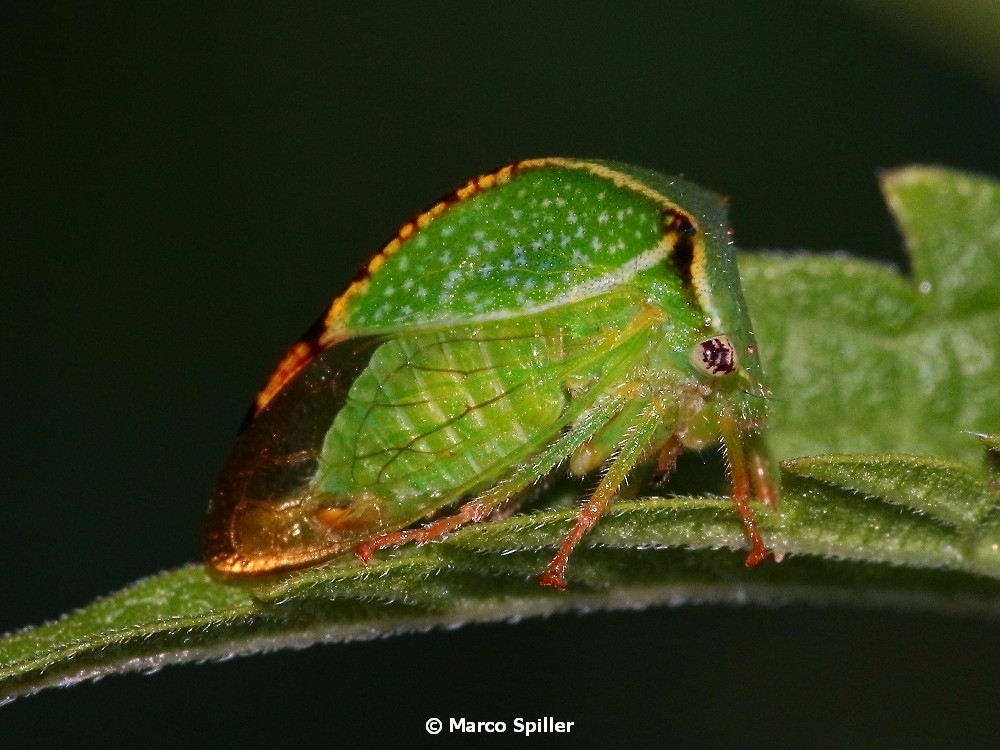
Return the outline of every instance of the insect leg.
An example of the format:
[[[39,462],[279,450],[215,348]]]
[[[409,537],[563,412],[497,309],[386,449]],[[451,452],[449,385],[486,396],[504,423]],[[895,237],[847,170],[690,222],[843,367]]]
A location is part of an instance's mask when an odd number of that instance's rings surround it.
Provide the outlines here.
[[[751,544],[751,550],[745,562],[745,566],[752,567],[765,560],[769,553],[760,536],[755,519],[749,505],[751,482],[751,474],[759,470],[759,466],[748,464],[739,427],[730,410],[726,409],[720,415],[719,421],[725,455],[731,479],[731,497],[743,521],[746,535]]]
[[[772,508],[776,508],[779,492],[778,477],[762,436],[758,434],[752,434],[744,440],[744,447],[753,493],[756,498]]]
[[[639,415],[636,422],[628,432],[617,455],[608,468],[594,493],[578,512],[576,523],[560,547],[556,555],[540,579],[542,585],[565,589],[565,572],[571,553],[584,536],[597,522],[629,473],[643,457],[651,439],[662,422],[662,414],[654,404],[649,404]]]
[[[422,544],[442,537],[460,526],[485,520],[497,506],[484,502],[479,497],[462,505],[457,513],[431,522],[422,527],[380,535],[355,547],[355,553],[366,566],[377,550],[396,547],[411,541]]]
[[[589,411],[584,413],[580,420],[546,448],[524,462],[508,476],[460,507],[457,513],[433,521],[422,527],[383,534],[360,544],[355,549],[356,554],[366,565],[377,550],[395,547],[413,541],[420,544],[435,540],[463,525],[483,521],[506,503],[515,495],[528,487],[540,477],[547,475],[569,455],[589,439],[619,411],[627,400],[621,395],[615,394],[599,402]]]
[[[674,432],[661,448],[657,457],[657,462],[654,473],[654,481],[658,483],[665,483],[676,467],[677,460],[683,449],[682,441],[678,435]]]

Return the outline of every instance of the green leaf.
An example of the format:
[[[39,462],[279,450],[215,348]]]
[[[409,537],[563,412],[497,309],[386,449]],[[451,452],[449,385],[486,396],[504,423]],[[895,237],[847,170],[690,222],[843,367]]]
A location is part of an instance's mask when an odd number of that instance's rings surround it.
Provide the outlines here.
[[[955,319],[963,315],[977,315],[985,311],[1000,312],[1000,285],[996,282],[1000,274],[1000,219],[997,207],[1000,203],[1000,185],[986,178],[953,173],[939,168],[923,167],[891,172],[883,178],[883,190],[907,243],[912,262],[913,282],[921,294],[921,307],[930,314]],[[945,216],[963,217],[961,222],[940,221]],[[995,345],[998,339],[995,335],[989,339]]]
[[[964,527],[974,527],[993,512],[998,499],[983,475],[959,463],[913,456],[874,456],[829,454],[816,457],[797,459],[785,462],[785,469],[799,476],[813,478],[835,486],[927,514],[943,522]]]
[[[1000,187],[989,179],[920,166],[888,173],[882,185],[912,254],[913,281],[883,266],[844,257],[797,255],[747,256],[740,261],[744,284],[773,388],[771,442],[784,463],[781,507],[756,509],[762,533],[781,561],[745,569],[743,529],[728,500],[717,498],[651,498],[615,504],[572,559],[568,593],[538,587],[536,578],[573,522],[577,488],[549,491],[554,508],[462,529],[439,543],[384,553],[367,569],[348,556],[326,566],[249,585],[215,581],[198,565],[151,577],[50,624],[0,638],[0,694],[10,697],[98,676],[311,643],[349,640],[475,621],[513,619],[563,611],[701,602],[833,602],[1000,615],[1000,398],[1000,339]]]
[[[881,186],[904,234],[916,277],[910,280],[883,266],[849,258],[800,254],[788,256],[746,256],[741,261],[741,274],[772,392],[770,442],[781,458],[828,453],[909,453],[978,463],[981,447],[966,433],[995,433],[1000,425],[1000,334],[1000,185],[985,178],[934,168],[916,167],[886,173]]]
[[[743,529],[727,498],[650,499],[616,504],[574,557],[570,591],[563,593],[540,587],[535,579],[575,519],[572,508],[521,515],[460,530],[437,544],[397,549],[366,568],[350,560],[250,587],[217,584],[201,566],[190,566],[141,581],[55,623],[8,636],[0,644],[0,683],[7,697],[111,674],[321,642],[334,642],[479,621],[522,618],[572,610],[627,608],[694,602],[776,602],[849,603],[1000,615],[1000,560],[965,544],[962,531],[937,519],[843,490],[833,490],[789,473],[779,512],[759,511],[760,527],[784,561],[748,571],[743,565]]]

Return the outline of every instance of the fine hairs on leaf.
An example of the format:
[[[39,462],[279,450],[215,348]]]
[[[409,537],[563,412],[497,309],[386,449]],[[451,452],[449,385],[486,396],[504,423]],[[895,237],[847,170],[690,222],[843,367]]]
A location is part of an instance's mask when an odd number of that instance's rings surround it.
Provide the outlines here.
[[[1000,617],[1000,336],[1000,184],[985,177],[919,165],[889,172],[882,176],[883,193],[903,235],[913,271],[909,279],[879,264],[842,256],[751,254],[740,257],[740,272],[771,389],[769,441],[781,462],[782,497],[778,509],[754,508],[761,533],[780,561],[744,568],[746,537],[728,499],[716,497],[646,497],[617,501],[576,551],[566,593],[539,587],[536,577],[573,524],[580,484],[550,482],[528,512],[460,529],[439,542],[381,552],[367,568],[351,555],[296,573],[236,583],[214,579],[199,563],[149,577],[51,623],[9,634],[0,640],[0,694],[7,700],[51,686],[171,664],[488,621],[510,621],[553,613],[709,602],[842,604]]]

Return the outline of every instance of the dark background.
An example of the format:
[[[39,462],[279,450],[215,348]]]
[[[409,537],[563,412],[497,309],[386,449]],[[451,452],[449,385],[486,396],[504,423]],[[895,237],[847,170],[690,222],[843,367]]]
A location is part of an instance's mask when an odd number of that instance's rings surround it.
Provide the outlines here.
[[[198,559],[201,519],[211,487],[250,399],[282,353],[401,222],[471,176],[517,158],[554,154],[614,158],[684,175],[730,196],[737,239],[743,247],[845,249],[904,262],[897,235],[878,198],[876,170],[909,162],[937,162],[1000,175],[1000,89],[947,56],[834,2],[731,2],[685,3],[413,3],[404,8],[368,3],[242,4],[239,10],[159,9],[143,4],[24,7],[7,3],[0,12],[0,487],[4,513],[0,543],[0,631],[44,621],[142,576]],[[994,746],[1000,725],[998,625],[994,622],[846,609],[702,607],[564,617],[313,649],[121,678],[45,693],[0,709],[0,746],[146,746],[439,745],[422,727],[429,716],[483,719],[550,716],[578,722],[571,738],[585,745],[732,747]]]

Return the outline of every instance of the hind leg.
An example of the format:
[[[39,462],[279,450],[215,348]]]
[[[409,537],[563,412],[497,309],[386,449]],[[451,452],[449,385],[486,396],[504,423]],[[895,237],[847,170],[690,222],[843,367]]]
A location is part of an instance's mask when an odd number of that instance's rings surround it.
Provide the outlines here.
[[[540,453],[517,466],[512,474],[460,507],[457,513],[433,521],[419,528],[402,530],[379,535],[358,545],[354,552],[365,564],[369,563],[374,553],[381,549],[393,548],[412,541],[422,544],[439,539],[461,526],[486,520],[490,515],[502,509],[516,495],[550,472],[588,440],[618,412],[626,402],[624,396],[617,394],[604,400],[584,415],[576,424]]]

